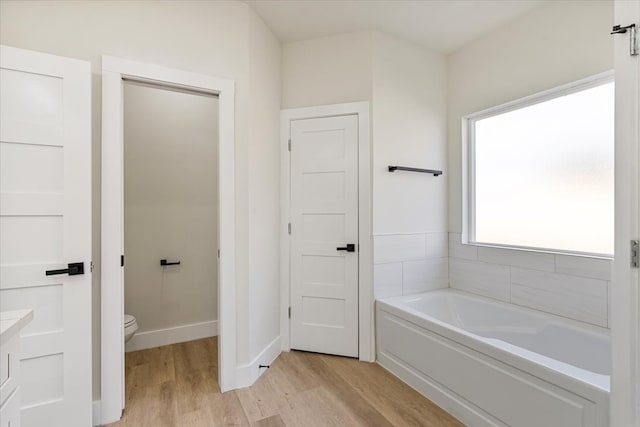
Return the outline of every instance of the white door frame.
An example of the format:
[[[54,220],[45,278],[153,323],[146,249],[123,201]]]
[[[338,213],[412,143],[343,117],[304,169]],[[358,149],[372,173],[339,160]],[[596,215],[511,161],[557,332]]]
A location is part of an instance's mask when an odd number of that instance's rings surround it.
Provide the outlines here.
[[[124,273],[120,263],[120,257],[124,252],[123,211],[123,79],[139,81],[215,94],[219,97],[219,157],[218,162],[219,186],[219,214],[218,233],[220,254],[219,259],[218,306],[219,324],[219,384],[222,391],[235,389],[236,355],[235,239],[235,201],[234,178],[235,169],[234,130],[234,81],[106,56],[102,56],[102,164],[101,321],[101,409],[103,425],[120,419],[124,405],[124,350],[123,327],[124,305]]]
[[[616,89],[615,170],[615,253],[611,300],[612,368],[610,413],[611,426],[640,426],[640,314],[639,269],[630,267],[630,240],[640,238],[640,87],[640,57],[629,55],[629,33],[614,35]],[[624,26],[634,23],[640,26],[640,2],[616,0],[615,5],[615,23]]]
[[[280,319],[282,346],[283,351],[290,351],[290,320],[288,314],[290,303],[290,240],[288,232],[288,225],[290,221],[290,157],[288,149],[290,134],[290,121],[297,120],[337,116],[358,115],[358,191],[359,249],[358,255],[359,281],[358,299],[359,311],[359,360],[373,362],[375,359],[375,350],[372,269],[371,174],[370,108],[368,102],[349,103],[281,110],[281,117],[281,294],[281,314]]]

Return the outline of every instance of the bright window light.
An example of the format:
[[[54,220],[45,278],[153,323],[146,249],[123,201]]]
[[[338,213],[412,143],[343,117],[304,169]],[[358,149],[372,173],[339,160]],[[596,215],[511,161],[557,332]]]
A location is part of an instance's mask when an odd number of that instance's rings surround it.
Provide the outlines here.
[[[552,251],[609,255],[613,254],[614,238],[614,82],[601,79],[579,89],[575,87],[545,94],[541,101],[515,103],[494,113],[481,113],[468,119],[470,151],[469,239],[471,243],[540,249]]]

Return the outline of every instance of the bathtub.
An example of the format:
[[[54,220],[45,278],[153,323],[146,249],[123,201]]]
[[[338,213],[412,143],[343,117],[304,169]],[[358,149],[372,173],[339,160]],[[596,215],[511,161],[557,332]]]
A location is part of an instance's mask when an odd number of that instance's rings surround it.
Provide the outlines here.
[[[611,362],[609,330],[451,289],[445,289],[414,295],[376,300],[376,341],[378,363],[396,375],[467,425],[476,426],[571,427],[576,426],[608,427]]]

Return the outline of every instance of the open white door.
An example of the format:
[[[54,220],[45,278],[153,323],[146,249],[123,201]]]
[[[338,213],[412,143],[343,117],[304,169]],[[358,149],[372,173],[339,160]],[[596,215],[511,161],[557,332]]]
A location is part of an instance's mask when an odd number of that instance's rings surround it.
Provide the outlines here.
[[[614,275],[611,294],[613,366],[611,394],[611,426],[640,426],[640,318],[639,269],[630,265],[631,251],[630,241],[639,239],[640,163],[639,138],[640,114],[640,60],[638,55],[631,55],[631,30],[624,33],[614,35],[615,51],[616,115],[615,203],[616,217]],[[615,23],[624,26],[635,24],[637,28],[640,24],[640,1],[619,1],[615,1]]]
[[[291,348],[354,357],[358,357],[358,134],[358,116],[352,115],[291,121]]]
[[[22,332],[21,374],[22,427],[52,426],[83,427],[91,425],[92,387],[91,330],[91,137],[90,66],[87,62],[2,46],[0,50],[0,191],[0,231],[1,251],[0,310],[30,308],[34,309],[34,319]]]

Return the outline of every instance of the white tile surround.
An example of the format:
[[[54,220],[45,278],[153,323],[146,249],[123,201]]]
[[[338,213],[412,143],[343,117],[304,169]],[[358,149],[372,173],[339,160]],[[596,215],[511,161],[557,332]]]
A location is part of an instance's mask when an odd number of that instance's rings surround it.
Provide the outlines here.
[[[448,287],[448,232],[439,232],[437,233],[404,234],[374,235],[374,292],[376,298],[380,298],[404,295]]]
[[[374,290],[376,298],[405,295],[443,288],[450,287],[600,326],[609,327],[612,260],[526,251],[462,245],[460,233],[435,233],[380,235],[374,236]]]
[[[581,321],[605,327],[609,327],[609,301],[612,260],[514,250],[462,245],[460,233],[449,233],[449,282],[451,287]]]

